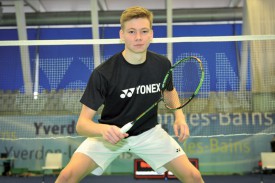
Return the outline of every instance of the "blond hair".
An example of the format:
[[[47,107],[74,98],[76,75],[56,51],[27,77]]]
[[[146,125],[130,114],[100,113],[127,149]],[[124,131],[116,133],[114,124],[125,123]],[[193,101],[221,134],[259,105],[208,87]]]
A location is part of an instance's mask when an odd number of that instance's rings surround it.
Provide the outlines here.
[[[125,22],[126,22],[133,19],[140,18],[147,18],[149,20],[150,24],[150,28],[152,29],[153,16],[153,13],[147,9],[144,8],[139,6],[135,6],[133,7],[127,8],[121,15],[120,19],[121,29],[125,28],[124,27]]]

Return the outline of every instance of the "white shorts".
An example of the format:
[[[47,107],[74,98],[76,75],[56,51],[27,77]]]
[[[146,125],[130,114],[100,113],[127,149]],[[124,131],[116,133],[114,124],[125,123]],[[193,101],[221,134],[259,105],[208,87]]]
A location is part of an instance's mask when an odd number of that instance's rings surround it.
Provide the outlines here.
[[[135,154],[141,158],[145,161],[157,172],[161,174],[167,170],[163,166],[167,163],[179,156],[185,154],[181,147],[166,131],[162,129],[161,125],[157,125],[157,126],[137,136],[132,136],[122,140],[118,143],[114,145],[106,141],[101,137],[87,138],[78,148],[75,152],[82,153],[88,156],[97,163],[98,167],[92,171],[92,174],[101,175],[113,160],[118,157],[121,153],[126,152],[130,152]]]

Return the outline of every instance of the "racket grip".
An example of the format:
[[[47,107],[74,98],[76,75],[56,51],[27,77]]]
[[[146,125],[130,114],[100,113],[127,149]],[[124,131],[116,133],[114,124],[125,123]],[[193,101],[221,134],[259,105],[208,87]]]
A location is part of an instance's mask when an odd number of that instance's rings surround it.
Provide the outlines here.
[[[120,130],[121,133],[125,133],[133,126],[133,122],[131,122],[133,121],[129,122],[123,126]]]

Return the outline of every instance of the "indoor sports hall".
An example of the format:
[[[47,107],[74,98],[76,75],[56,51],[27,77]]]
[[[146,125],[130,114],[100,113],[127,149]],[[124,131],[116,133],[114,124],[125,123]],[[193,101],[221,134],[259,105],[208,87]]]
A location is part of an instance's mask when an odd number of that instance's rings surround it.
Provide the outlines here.
[[[154,15],[153,25],[154,37],[148,49],[168,57],[172,64],[186,57],[194,56],[201,60],[204,72],[203,82],[198,93],[190,103],[183,108],[190,131],[190,137],[180,145],[188,156],[191,163],[199,169],[206,183],[275,183],[275,21],[275,0],[124,0],[0,0],[0,175],[0,183],[19,183],[54,182],[62,169],[66,166],[76,149],[85,138],[77,133],[76,126],[82,105],[80,101],[90,76],[94,69],[113,55],[124,50],[124,45],[119,38],[120,24],[120,15],[127,8],[133,6],[141,6],[152,11]],[[123,153],[115,159],[102,176],[89,175],[80,182],[107,183],[132,183],[180,182],[170,171],[158,175],[148,164],[135,154]],[[174,115],[160,102],[158,108],[158,121],[167,132],[177,140],[173,129]],[[186,74],[186,80],[193,81],[197,73]],[[174,87],[181,86],[182,80],[174,80]],[[98,111],[94,120],[99,120],[103,106]],[[184,99],[185,93],[195,92],[186,90],[181,95]],[[146,88],[140,92],[147,92]]]

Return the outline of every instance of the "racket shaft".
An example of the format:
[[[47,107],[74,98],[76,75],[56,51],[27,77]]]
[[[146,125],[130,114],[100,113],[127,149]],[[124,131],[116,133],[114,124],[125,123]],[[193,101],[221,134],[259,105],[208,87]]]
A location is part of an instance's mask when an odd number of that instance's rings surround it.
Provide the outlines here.
[[[121,133],[125,133],[130,130],[130,129],[135,123],[137,121],[150,111],[156,106],[157,106],[157,105],[161,100],[162,102],[162,98],[159,98],[158,101],[157,101],[152,105],[145,111],[139,115],[136,119],[132,121],[127,123],[120,129]]]

